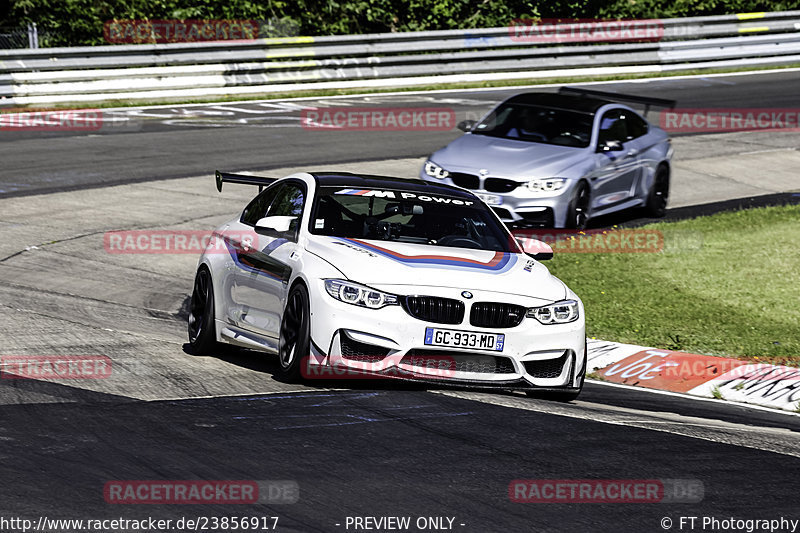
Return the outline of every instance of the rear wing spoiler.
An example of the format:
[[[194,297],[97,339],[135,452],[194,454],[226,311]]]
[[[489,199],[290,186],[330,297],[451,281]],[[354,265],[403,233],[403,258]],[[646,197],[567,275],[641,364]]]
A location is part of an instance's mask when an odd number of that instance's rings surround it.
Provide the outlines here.
[[[645,107],[645,115],[647,114],[651,106],[658,107],[673,108],[677,105],[675,100],[622,94],[572,87],[561,87],[558,94],[572,94],[580,96],[591,96],[605,99],[643,104]]]
[[[215,175],[216,185],[218,192],[222,192],[222,187],[225,182],[253,185],[257,185],[260,193],[264,187],[270,185],[279,178],[255,176],[222,172],[216,169]]]

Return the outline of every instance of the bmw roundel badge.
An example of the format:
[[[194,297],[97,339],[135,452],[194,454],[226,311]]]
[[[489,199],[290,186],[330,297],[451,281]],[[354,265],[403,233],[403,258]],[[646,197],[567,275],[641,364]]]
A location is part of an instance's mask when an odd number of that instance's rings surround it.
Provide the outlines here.
[[[466,299],[470,299],[474,296],[473,295],[471,292],[467,291],[463,291],[460,295]]]

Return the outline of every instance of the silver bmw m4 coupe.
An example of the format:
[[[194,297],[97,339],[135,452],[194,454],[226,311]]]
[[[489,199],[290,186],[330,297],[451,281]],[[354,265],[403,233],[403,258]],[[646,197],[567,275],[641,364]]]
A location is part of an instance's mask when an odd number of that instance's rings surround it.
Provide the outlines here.
[[[425,180],[456,185],[471,190],[493,209],[506,224],[512,227],[584,228],[590,218],[634,207],[643,208],[648,216],[659,217],[664,215],[669,195],[672,148],[668,134],[623,102],[644,104],[646,114],[650,106],[674,107],[675,101],[564,87],[557,93],[532,92],[516,95],[502,102],[479,121],[463,121],[458,127],[467,133],[429,156],[420,172],[420,177]]]

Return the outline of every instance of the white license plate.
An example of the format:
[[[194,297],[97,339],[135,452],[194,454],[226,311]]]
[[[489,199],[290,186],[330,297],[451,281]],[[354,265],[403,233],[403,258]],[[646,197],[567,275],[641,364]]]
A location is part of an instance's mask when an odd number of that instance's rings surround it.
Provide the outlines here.
[[[424,345],[435,346],[465,348],[500,352],[503,351],[505,336],[504,334],[483,333],[435,328],[426,328]]]
[[[476,196],[480,198],[483,202],[490,206],[497,205],[502,205],[503,201],[502,197],[498,195],[480,193],[476,193]]]

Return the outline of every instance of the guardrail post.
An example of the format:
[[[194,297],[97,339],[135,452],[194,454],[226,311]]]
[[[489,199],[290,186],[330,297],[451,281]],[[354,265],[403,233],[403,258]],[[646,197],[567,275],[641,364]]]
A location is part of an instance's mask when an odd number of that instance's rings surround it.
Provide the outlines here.
[[[38,29],[36,23],[29,23],[27,28],[28,30],[28,34],[29,48],[34,49],[39,49],[38,34]]]

